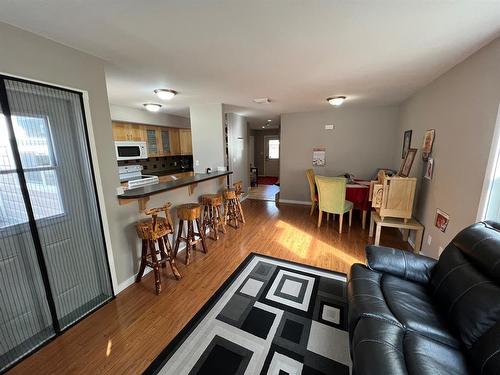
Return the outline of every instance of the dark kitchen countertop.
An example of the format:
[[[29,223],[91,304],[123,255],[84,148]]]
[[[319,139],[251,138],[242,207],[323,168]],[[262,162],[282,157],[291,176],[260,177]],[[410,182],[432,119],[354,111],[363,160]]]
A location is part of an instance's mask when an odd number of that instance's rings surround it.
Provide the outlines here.
[[[176,169],[160,171],[150,172],[146,170],[143,170],[142,173],[146,175],[152,175],[160,177],[161,176],[171,175],[180,173],[189,172],[193,172],[193,169],[183,168],[185,169]]]
[[[197,173],[193,176],[182,177],[174,181],[165,182],[136,188],[127,190],[122,194],[117,196],[120,199],[138,199],[148,197],[148,196],[187,186],[201,182],[217,178],[226,176],[233,173],[232,171],[225,171],[223,172],[213,172],[209,174],[203,173]]]

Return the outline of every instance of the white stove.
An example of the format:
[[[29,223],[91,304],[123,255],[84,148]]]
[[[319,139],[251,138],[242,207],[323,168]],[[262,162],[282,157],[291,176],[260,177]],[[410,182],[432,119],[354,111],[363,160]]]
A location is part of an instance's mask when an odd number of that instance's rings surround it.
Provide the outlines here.
[[[142,173],[143,167],[140,165],[132,165],[128,166],[122,166],[118,167],[119,171],[120,182],[127,182],[127,188],[130,189],[159,183],[159,179],[158,176],[150,175],[143,175]]]

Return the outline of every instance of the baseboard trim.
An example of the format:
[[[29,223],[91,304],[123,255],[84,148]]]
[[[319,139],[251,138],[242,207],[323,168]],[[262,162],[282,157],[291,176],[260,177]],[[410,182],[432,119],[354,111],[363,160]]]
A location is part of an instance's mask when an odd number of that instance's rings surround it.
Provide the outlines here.
[[[285,199],[281,199],[280,198],[279,203],[291,204],[304,205],[310,206],[311,204],[311,202],[305,201],[291,200]]]

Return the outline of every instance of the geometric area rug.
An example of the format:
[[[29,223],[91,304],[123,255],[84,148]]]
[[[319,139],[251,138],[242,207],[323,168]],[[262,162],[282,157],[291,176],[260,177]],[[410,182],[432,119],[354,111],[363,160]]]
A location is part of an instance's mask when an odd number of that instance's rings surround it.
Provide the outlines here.
[[[351,369],[347,328],[346,275],[280,259],[252,253],[246,259],[146,370],[144,374],[200,375],[271,374],[275,375],[324,374],[349,374]]]

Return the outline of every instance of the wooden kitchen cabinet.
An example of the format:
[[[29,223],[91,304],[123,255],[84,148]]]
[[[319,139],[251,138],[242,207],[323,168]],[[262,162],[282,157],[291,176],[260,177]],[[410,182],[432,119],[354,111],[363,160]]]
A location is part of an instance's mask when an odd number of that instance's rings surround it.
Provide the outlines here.
[[[169,133],[170,149],[171,155],[180,155],[181,153],[180,138],[179,129],[177,128],[169,128]]]
[[[180,154],[183,155],[192,155],[192,143],[191,130],[189,129],[181,129],[183,128],[179,129],[180,149]]]
[[[148,157],[155,157],[179,155],[192,155],[192,149],[191,130],[189,129],[164,127],[129,123],[117,121],[113,121],[112,125],[113,137],[114,141],[144,141],[147,145]]]
[[[122,122],[115,122],[115,120],[112,124],[113,139],[116,141],[145,141],[145,134],[144,129],[141,125]]]
[[[147,147],[148,157],[157,157],[161,156],[161,132],[159,127],[151,126],[145,126],[146,140]]]

